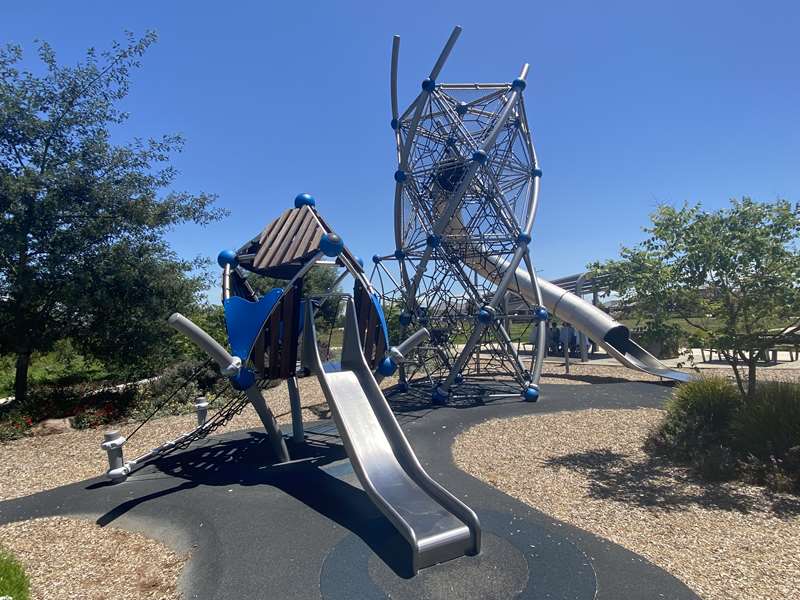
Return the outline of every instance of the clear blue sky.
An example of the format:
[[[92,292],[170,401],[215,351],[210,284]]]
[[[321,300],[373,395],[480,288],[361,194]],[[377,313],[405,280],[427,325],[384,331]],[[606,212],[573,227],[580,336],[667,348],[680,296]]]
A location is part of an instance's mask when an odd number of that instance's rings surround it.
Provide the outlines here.
[[[185,152],[174,161],[181,172],[176,188],[217,193],[232,216],[208,228],[184,227],[169,234],[179,254],[215,256],[219,249],[241,243],[284,209],[301,190],[316,195],[319,208],[355,252],[365,257],[393,251],[392,208],[395,151],[390,127],[389,64],[392,34],[401,35],[400,102],[405,105],[414,97],[454,24],[465,29],[439,81],[498,81],[514,79],[524,61],[532,64],[525,98],[543,172],[541,208],[535,230],[534,263],[547,278],[580,271],[588,261],[615,256],[620,246],[642,240],[641,228],[658,202],[700,201],[709,208],[724,206],[730,197],[748,195],[760,200],[800,199],[800,5],[796,2],[433,2],[419,2],[69,2],[16,2],[4,4],[0,38],[33,49],[34,38],[51,41],[62,60],[75,61],[88,45],[105,48],[126,29],[139,33],[154,28],[161,40],[147,53],[125,106],[133,115],[124,128],[123,136],[181,132],[188,140]]]

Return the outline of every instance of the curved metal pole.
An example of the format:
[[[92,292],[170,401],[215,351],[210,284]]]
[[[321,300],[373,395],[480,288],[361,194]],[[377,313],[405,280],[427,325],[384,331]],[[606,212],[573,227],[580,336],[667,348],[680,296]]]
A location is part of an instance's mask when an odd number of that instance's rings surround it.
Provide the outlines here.
[[[392,118],[397,120],[398,116],[397,76],[399,55],[400,37],[394,34],[393,39],[391,61],[391,96]]]

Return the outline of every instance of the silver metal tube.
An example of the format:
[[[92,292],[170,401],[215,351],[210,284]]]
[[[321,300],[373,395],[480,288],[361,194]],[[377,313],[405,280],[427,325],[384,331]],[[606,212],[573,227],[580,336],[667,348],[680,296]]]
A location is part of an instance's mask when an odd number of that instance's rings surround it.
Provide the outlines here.
[[[295,443],[302,443],[304,440],[304,428],[303,423],[301,401],[297,379],[296,377],[288,377],[287,382],[292,420],[292,438]]]
[[[193,341],[213,359],[219,366],[223,374],[228,376],[237,374],[241,367],[241,360],[237,357],[231,355],[215,340],[206,332],[187,318],[181,314],[176,312],[168,318],[169,325],[185,335]]]

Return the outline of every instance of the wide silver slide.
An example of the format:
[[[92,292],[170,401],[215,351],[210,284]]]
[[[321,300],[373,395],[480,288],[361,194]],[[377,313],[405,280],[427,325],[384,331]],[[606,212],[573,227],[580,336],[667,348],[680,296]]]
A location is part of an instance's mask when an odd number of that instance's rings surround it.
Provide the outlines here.
[[[480,524],[474,512],[430,477],[421,466],[393,414],[363,355],[357,328],[355,307],[352,299],[348,297],[341,365],[323,364],[320,358],[314,323],[312,302],[307,302],[303,331],[302,362],[317,376],[354,469],[365,491],[411,546],[413,571],[468,554],[478,554],[480,547]]]
[[[691,375],[668,367],[632,340],[629,329],[592,304],[546,280],[537,278],[544,306],[559,318],[570,323],[600,345],[612,356],[625,366],[668,379],[684,382],[692,379]],[[517,292],[528,301],[536,303],[535,293],[527,270],[518,267],[515,278],[508,289]],[[470,266],[483,276],[490,277],[492,273],[505,271],[505,260],[488,258],[494,268],[476,261],[471,261]]]

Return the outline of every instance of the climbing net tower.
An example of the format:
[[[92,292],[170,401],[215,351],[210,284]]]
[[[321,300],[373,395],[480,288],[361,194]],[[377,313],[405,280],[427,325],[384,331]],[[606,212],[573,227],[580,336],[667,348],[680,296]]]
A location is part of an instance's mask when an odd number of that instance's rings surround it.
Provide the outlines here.
[[[454,395],[476,393],[471,385],[490,381],[504,393],[522,394],[527,400],[537,400],[547,314],[540,301],[532,305],[513,294],[517,269],[522,267],[536,283],[529,247],[537,205],[541,173],[533,145],[523,97],[529,65],[524,65],[519,76],[510,83],[439,83],[437,79],[461,30],[456,27],[416,98],[402,114],[398,111],[397,90],[398,36],[394,40],[392,56],[392,123],[397,147],[397,161],[394,218],[396,251],[388,256],[375,256],[372,283],[381,291],[389,314],[397,313],[403,339],[411,329],[426,327],[431,339],[403,362],[402,383],[424,382],[432,386],[434,401],[445,402]],[[513,296],[515,311],[509,311],[509,295]]]

